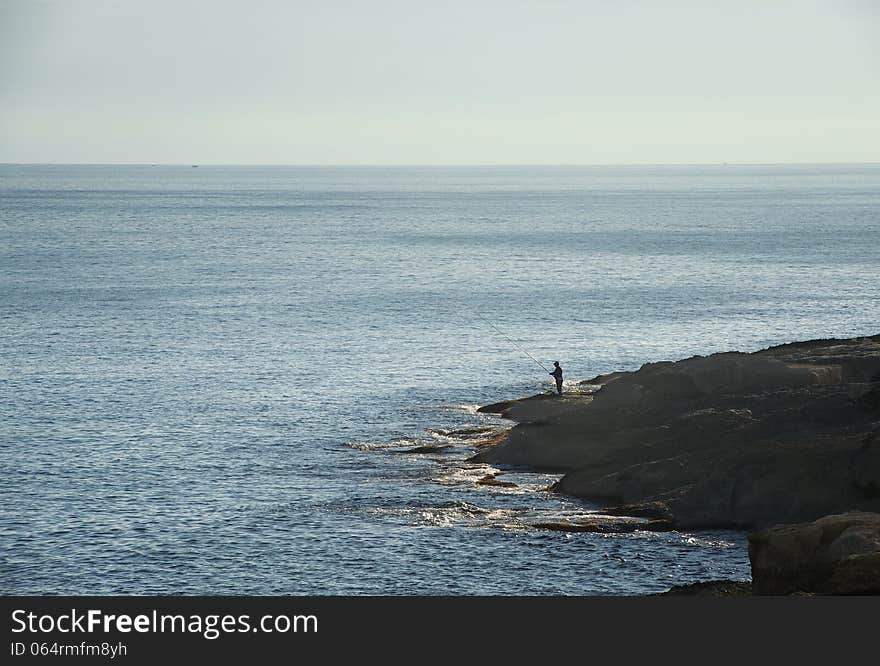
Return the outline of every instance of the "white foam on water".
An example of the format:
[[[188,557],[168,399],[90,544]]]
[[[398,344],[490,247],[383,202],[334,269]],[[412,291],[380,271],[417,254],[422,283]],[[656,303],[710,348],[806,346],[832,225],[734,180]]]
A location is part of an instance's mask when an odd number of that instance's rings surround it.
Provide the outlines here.
[[[715,539],[707,537],[696,536],[692,534],[682,534],[682,538],[683,542],[689,545],[702,546],[721,548],[731,548],[738,547],[737,544],[724,539]]]
[[[439,476],[434,476],[429,480],[442,485],[475,485],[477,481],[489,475],[497,474],[500,470],[487,464],[474,463],[449,467],[443,470]]]
[[[382,442],[350,442],[346,445],[357,450],[370,452],[383,451],[405,450],[409,448],[420,446],[422,444],[416,439],[399,439]]]
[[[471,427],[452,429],[433,429],[428,431],[428,435],[435,440],[459,446],[465,446],[472,447],[484,444],[492,439],[506,428],[499,426],[475,426]]]
[[[429,433],[435,436],[440,436],[463,440],[469,440],[482,438],[500,431],[500,426],[490,425],[476,425],[454,428],[436,428],[429,430]]]
[[[400,517],[413,526],[448,527],[464,527],[532,531],[546,531],[535,525],[541,523],[555,523],[577,525],[582,522],[599,523],[606,521],[610,523],[631,522],[637,523],[646,521],[640,518],[623,518],[615,516],[607,516],[590,511],[547,509],[539,509],[531,507],[499,508],[486,508],[465,502],[454,502],[437,506],[419,507],[388,507],[367,509],[367,513]],[[594,533],[599,538],[618,536],[613,533]],[[627,533],[629,538],[639,533]],[[573,533],[560,532],[569,535]]]
[[[459,404],[457,405],[445,405],[440,407],[440,409],[452,411],[458,411],[473,415],[480,415],[477,410],[483,405],[477,404]]]

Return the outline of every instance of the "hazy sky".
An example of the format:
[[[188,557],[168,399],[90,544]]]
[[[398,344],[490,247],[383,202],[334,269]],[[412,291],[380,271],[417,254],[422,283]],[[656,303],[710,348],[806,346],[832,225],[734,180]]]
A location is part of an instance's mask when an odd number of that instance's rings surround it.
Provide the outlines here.
[[[0,162],[84,162],[305,164],[567,164],[880,161],[880,0],[657,0],[421,1],[253,0],[0,0]]]

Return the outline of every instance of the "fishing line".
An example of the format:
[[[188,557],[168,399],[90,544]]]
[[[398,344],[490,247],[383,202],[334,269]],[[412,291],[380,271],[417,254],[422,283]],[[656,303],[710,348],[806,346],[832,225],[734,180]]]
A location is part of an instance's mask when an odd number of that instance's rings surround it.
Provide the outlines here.
[[[548,374],[552,374],[546,367],[531,354],[505,333],[502,331],[494,324],[479,313],[475,311],[475,314],[511,343],[515,347],[526,355],[537,364],[545,370]]]

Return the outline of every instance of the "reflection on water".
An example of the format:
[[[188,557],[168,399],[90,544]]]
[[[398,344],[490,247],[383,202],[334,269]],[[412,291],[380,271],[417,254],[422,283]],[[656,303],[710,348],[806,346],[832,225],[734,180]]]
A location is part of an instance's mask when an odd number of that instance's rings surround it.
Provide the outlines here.
[[[877,165],[751,167],[393,168],[0,166],[0,592],[29,594],[631,594],[664,590],[674,583],[749,576],[745,537],[735,533],[587,533],[535,528],[539,522],[595,520],[595,507],[541,490],[555,478],[473,465],[466,460],[474,445],[504,424],[476,412],[476,405],[550,390],[550,377],[484,322],[486,318],[546,365],[559,358],[570,382],[659,360],[813,338],[874,334],[880,314],[880,244],[876,243],[880,169]]]

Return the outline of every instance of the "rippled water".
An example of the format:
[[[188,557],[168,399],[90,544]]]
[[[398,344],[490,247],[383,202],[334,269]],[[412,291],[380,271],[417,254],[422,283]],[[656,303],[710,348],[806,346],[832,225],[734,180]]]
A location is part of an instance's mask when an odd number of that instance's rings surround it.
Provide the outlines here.
[[[730,349],[749,350],[797,339],[877,333],[880,274],[880,166],[766,167],[462,168],[297,168],[6,166],[0,172],[0,591],[7,593],[496,594],[631,594],[664,590],[672,584],[749,574],[744,535],[734,532],[598,534],[553,532],[532,527],[546,518],[577,518],[597,507],[540,491],[556,477],[510,471],[497,477],[517,487],[483,486],[474,482],[499,470],[466,462],[477,433],[452,433],[455,428],[500,425],[474,413],[473,405],[547,389],[549,377],[479,318],[481,313],[545,363],[559,358],[570,380],[657,360]]]

